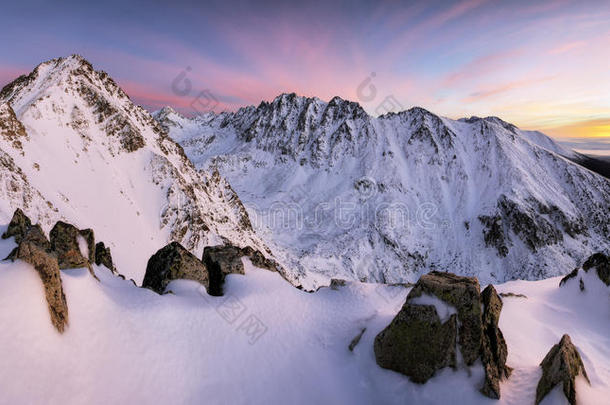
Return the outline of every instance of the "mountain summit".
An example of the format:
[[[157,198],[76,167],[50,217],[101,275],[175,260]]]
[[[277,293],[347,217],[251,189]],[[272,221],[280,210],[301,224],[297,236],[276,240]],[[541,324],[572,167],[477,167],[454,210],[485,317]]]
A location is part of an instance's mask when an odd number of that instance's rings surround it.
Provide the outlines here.
[[[61,218],[82,228],[93,228],[112,250],[117,267],[122,273],[139,281],[143,276],[149,256],[169,241],[178,241],[199,256],[206,245],[230,242],[238,246],[251,246],[268,254],[268,249],[252,230],[248,216],[239,199],[230,186],[217,172],[198,172],[185,155],[182,148],[167,136],[166,132],[148,112],[133,104],[125,92],[104,72],[94,70],[91,64],[79,55],[42,62],[30,74],[19,77],[0,91],[0,179],[2,183],[0,213],[7,223],[15,208],[21,208],[36,222],[40,222],[47,233],[54,222]]]

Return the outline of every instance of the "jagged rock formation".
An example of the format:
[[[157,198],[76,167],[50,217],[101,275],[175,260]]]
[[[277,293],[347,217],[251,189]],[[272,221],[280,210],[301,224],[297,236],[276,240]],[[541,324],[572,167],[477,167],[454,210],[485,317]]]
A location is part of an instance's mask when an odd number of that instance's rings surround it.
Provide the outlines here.
[[[374,350],[377,363],[382,367],[403,373],[415,382],[424,383],[439,370],[446,367],[457,368],[457,347],[465,364],[470,367],[480,357],[485,370],[485,381],[481,391],[485,395],[492,398],[500,398],[499,382],[509,376],[511,369],[506,366],[507,347],[498,325],[502,303],[493,286],[488,286],[481,295],[478,279],[434,271],[422,276],[410,292],[403,307],[391,323],[375,339]],[[440,306],[446,306],[443,310],[444,314],[439,313]]]
[[[41,63],[31,72],[6,85],[0,92],[0,216],[8,221],[15,208],[25,209],[47,232],[59,220],[75,224],[86,224],[96,230],[96,237],[112,242],[113,263],[131,278],[141,281],[150,252],[172,240],[177,240],[191,251],[201,255],[204,246],[225,243],[241,246],[251,246],[270,259],[274,253],[254,234],[245,208],[226,180],[216,173],[196,170],[179,145],[169,138],[165,130],[143,109],[133,104],[126,93],[104,71],[97,71],[82,57],[74,55]],[[137,250],[133,244],[134,240],[139,240]]]
[[[454,313],[447,321],[442,322],[433,305],[412,305],[407,302],[388,327],[383,330],[375,339],[374,350],[377,364],[384,368],[393,370],[409,376],[411,380],[417,383],[424,383],[434,375],[437,370],[447,367],[456,368],[457,317]]]
[[[543,369],[543,373],[536,390],[536,404],[539,404],[550,391],[559,383],[563,383],[563,392],[571,405],[577,405],[576,397],[575,380],[577,376],[582,375],[589,383],[589,380],[581,358],[576,348],[571,341],[569,335],[564,334],[559,343],[553,346],[540,365]]]
[[[75,268],[88,267],[91,263],[95,262],[95,244],[93,231],[90,229],[80,230],[73,225],[66,223],[62,221],[58,221],[50,232],[50,241],[52,250],[56,252],[60,269],[70,269]],[[79,245],[79,237],[85,239],[88,248],[87,257],[84,256]]]
[[[209,282],[210,280],[206,266],[198,259],[181,245],[177,242],[172,242],[159,250],[150,258],[147,265],[142,287],[148,288],[160,294],[164,293],[166,288],[170,281],[178,279],[187,279],[197,281],[209,289]]]
[[[481,294],[481,298],[484,310],[482,319],[483,333],[481,356],[485,371],[485,381],[481,391],[485,395],[491,398],[500,399],[500,391],[499,382],[510,377],[512,369],[506,365],[506,361],[508,353],[507,345],[503,335],[499,327],[499,319],[503,304],[493,285],[488,285]]]
[[[575,266],[594,251],[610,248],[607,236],[610,232],[610,181],[563,158],[574,154],[541,133],[520,130],[496,117],[449,120],[418,107],[374,118],[365,113],[358,104],[335,97],[329,102],[284,93],[271,102],[243,108],[233,113],[207,114],[189,120],[168,108],[154,115],[199,168],[218,171],[229,180],[248,208],[257,213],[254,228],[263,230],[270,244],[286,249],[290,266],[305,287],[312,290],[334,277],[390,283],[411,282],[432,268],[450,268],[457,274],[476,276],[485,283],[518,278],[533,279],[559,275],[562,268]]]
[[[2,238],[7,239],[11,237],[14,237],[16,243],[19,244],[27,232],[32,226],[31,221],[20,208],[16,209],[10,222],[7,228],[6,232],[3,233]]]
[[[206,267],[209,275],[209,285],[208,294],[215,296],[223,296],[223,291],[222,287],[227,274],[245,274],[244,267],[241,259],[244,255],[241,249],[230,245],[223,245],[219,246],[205,247],[204,250],[202,260]]]
[[[105,246],[104,242],[98,242],[95,246],[95,256],[94,260],[96,265],[103,265],[114,273],[116,270],[113,262],[110,248]]]
[[[0,137],[11,143],[14,148],[18,150],[22,150],[22,140],[29,139],[24,126],[17,118],[14,111],[8,103],[0,103]]]
[[[68,308],[63,289],[59,267],[56,254],[52,250],[49,242],[38,224],[32,225],[30,219],[20,210],[16,210],[7,231],[3,234],[2,238],[14,237],[18,245],[9,256],[11,260],[20,259],[32,265],[40,276],[44,289],[52,324],[62,334],[68,323]]]

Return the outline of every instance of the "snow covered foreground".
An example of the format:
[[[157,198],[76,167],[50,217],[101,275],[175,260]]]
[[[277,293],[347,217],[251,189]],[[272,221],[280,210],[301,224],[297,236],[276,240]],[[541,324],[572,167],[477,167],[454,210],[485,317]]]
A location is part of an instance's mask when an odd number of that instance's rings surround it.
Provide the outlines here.
[[[577,381],[577,395],[580,404],[600,404],[600,398],[610,398],[610,299],[607,288],[593,274],[584,274],[587,291],[581,294],[576,279],[559,289],[559,278],[530,282],[517,280],[496,286],[499,292],[523,293],[529,298],[505,297],[500,324],[509,348],[508,365],[514,368],[513,376],[502,384],[502,400],[489,400],[477,391],[484,377],[480,366],[455,372],[447,368],[424,385],[413,384],[404,376],[376,366],[372,341],[400,309],[409,288],[353,282],[336,289],[324,288],[315,293],[305,293],[293,287],[276,273],[258,269],[245,260],[246,276],[228,275],[224,297],[209,297],[198,283],[175,280],[169,287],[174,293],[161,296],[112,275],[106,268],[93,266],[101,282],[97,282],[85,269],[61,271],[70,314],[70,326],[62,336],[51,325],[40,279],[33,268],[23,262],[0,262],[0,403],[69,403],[73,404],[140,403],[273,404],[402,404],[407,403],[532,404],[541,372],[537,364],[564,333],[569,333],[580,352],[592,384],[588,386],[581,376]],[[566,402],[558,387],[542,403],[561,404]],[[349,342],[366,326],[366,331],[352,353],[348,350]],[[14,245],[13,240],[0,241],[0,254],[6,255]]]

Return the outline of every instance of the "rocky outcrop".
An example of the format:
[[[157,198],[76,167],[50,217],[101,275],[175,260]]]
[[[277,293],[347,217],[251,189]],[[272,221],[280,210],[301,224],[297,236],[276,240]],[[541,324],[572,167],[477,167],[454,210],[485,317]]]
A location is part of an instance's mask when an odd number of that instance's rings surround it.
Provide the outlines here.
[[[171,280],[180,279],[187,279],[197,281],[209,289],[209,277],[207,268],[201,261],[177,242],[172,242],[159,250],[149,259],[146,270],[143,282],[142,287],[148,288],[160,294],[164,293],[166,287]]]
[[[66,223],[62,221],[58,221],[52,229],[50,233],[50,240],[52,248],[57,254],[60,269],[68,269],[85,267],[89,267],[95,260],[95,244],[93,231],[90,229],[80,230],[73,225]],[[79,236],[85,239],[88,248],[87,257],[81,251],[79,244]]]
[[[424,383],[439,370],[446,367],[457,368],[457,349],[467,367],[474,364],[477,359],[481,359],[485,372],[485,382],[480,392],[491,398],[500,398],[499,382],[509,376],[511,369],[506,366],[507,347],[498,325],[502,303],[493,286],[488,286],[481,295],[478,280],[472,277],[461,277],[453,274],[434,271],[426,275],[422,276],[410,292],[403,307],[390,324],[375,339],[374,349],[377,362],[380,366],[400,372],[410,377],[413,382]],[[437,304],[447,306],[447,314],[439,314]]]
[[[14,237],[17,244],[19,244],[27,232],[32,226],[31,221],[25,214],[21,209],[17,208],[10,222],[6,231],[2,235],[2,239],[6,239],[10,237]]]
[[[457,310],[460,325],[459,330],[459,343],[462,356],[466,365],[472,365],[479,356],[482,336],[480,287],[477,279],[473,277],[461,277],[453,274],[433,271],[421,277],[407,297],[407,303],[425,294],[435,296],[453,307]]]
[[[589,380],[581,358],[576,348],[571,341],[569,335],[564,334],[559,343],[553,346],[540,365],[542,367],[543,373],[536,390],[536,404],[539,404],[550,391],[559,383],[563,383],[563,392],[571,405],[576,405],[576,399],[575,380],[578,375],[583,375],[585,379],[589,382]]]
[[[221,245],[217,246],[209,246],[204,248],[202,260],[207,269],[209,277],[209,283],[208,294],[215,296],[223,296],[223,286],[226,275],[231,274],[245,274],[244,267],[241,259],[244,255],[242,249],[229,245]]]
[[[506,361],[508,353],[506,341],[498,325],[503,304],[494,287],[490,285],[482,292],[481,296],[484,309],[482,321],[483,329],[483,337],[481,351],[481,356],[485,371],[485,381],[481,391],[485,395],[491,398],[500,399],[500,389],[499,385],[500,381],[506,379],[510,376],[512,369],[506,365]]]
[[[22,140],[29,139],[24,126],[17,118],[12,108],[9,103],[0,103],[0,138],[3,138],[11,144],[16,149],[22,151],[23,149]]]
[[[242,257],[248,257],[254,266],[277,272],[280,266],[274,261],[265,257],[260,251],[256,250],[249,246],[242,248],[227,244],[225,245],[211,246],[205,247],[203,252],[202,261],[207,267],[209,276],[209,283],[208,294],[216,296],[222,296],[224,280],[227,274],[245,274],[242,261]]]
[[[13,250],[9,256],[10,260],[20,259],[32,265],[40,276],[44,287],[45,295],[52,323],[59,332],[63,333],[68,323],[68,311],[67,304],[63,289],[58,261],[55,254],[51,249],[51,245],[44,234],[41,227],[37,224],[31,226],[31,221],[25,216],[21,210],[17,210],[14,215],[12,220],[8,230],[3,237],[8,233],[12,234],[18,242],[18,246]]]
[[[94,260],[96,265],[102,265],[115,273],[115,269],[110,248],[105,246],[104,242],[98,242],[95,246],[95,258]]]
[[[390,325],[377,336],[374,343],[374,350],[377,362],[382,367],[397,371],[408,376],[416,383],[424,383],[435,374],[437,370],[447,367],[456,367],[457,316],[453,315],[446,322],[442,324],[434,306],[430,305],[412,305],[407,302],[393,320]]]

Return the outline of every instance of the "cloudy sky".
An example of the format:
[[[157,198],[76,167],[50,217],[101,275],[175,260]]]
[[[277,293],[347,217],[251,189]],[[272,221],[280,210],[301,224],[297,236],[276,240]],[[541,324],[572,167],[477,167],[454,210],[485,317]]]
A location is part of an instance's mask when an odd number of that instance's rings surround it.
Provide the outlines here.
[[[273,98],[284,91],[328,100],[336,95],[361,103],[371,114],[418,105],[448,117],[497,115],[526,129],[540,129],[558,138],[587,138],[587,142],[607,143],[610,136],[610,1],[554,0],[537,2],[485,0],[439,1],[381,1],[309,2],[298,5],[288,2],[114,1],[19,1],[3,3],[0,45],[0,86],[45,60],[78,52],[92,62],[95,68],[108,71],[136,102],[152,110],[169,104],[184,113],[193,112],[193,102],[202,92],[217,101],[216,110],[233,109]],[[184,88],[186,78],[192,87]]]

